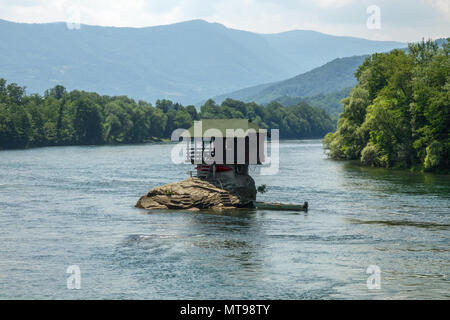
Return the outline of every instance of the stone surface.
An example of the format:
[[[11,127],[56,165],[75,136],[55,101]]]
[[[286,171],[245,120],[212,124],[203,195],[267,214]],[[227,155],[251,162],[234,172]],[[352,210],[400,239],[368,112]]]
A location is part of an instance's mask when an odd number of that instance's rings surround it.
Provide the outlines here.
[[[183,209],[193,211],[204,209],[220,209],[246,207],[252,206],[253,202],[256,198],[256,189],[254,181],[249,175],[245,176],[240,176],[232,182],[223,182],[219,179],[211,180],[204,180],[196,177],[192,177],[182,181],[168,184],[152,189],[145,195],[140,198],[135,207],[146,209]]]

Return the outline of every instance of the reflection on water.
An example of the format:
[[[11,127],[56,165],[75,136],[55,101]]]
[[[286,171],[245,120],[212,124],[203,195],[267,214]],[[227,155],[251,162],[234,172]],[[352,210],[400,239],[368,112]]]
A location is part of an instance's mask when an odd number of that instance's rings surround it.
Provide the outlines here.
[[[388,226],[402,226],[422,228],[431,229],[446,230],[450,229],[450,224],[442,224],[430,222],[422,222],[402,220],[396,220],[374,221],[370,221],[355,219],[347,219],[350,221],[354,223],[363,224],[376,224]]]
[[[75,298],[98,299],[111,298],[180,299],[222,298],[227,299],[309,299],[340,298],[349,299],[448,298],[450,294],[449,270],[450,178],[445,176],[362,167],[355,163],[328,160],[324,155],[319,141],[307,141],[285,141],[280,144],[280,173],[275,176],[260,176],[257,168],[252,173],[258,185],[267,184],[268,192],[259,198],[264,201],[309,202],[310,210],[306,213],[260,210],[209,211],[200,213],[164,211],[147,212],[133,207],[139,196],[153,187],[185,177],[190,166],[173,166],[166,160],[170,158],[170,145],[160,145],[46,148],[20,151],[0,151],[0,298]],[[79,264],[82,274],[82,290],[66,290],[66,267]],[[368,290],[366,269],[370,265],[378,265],[381,270],[381,290]]]
[[[388,170],[381,168],[373,168],[361,166],[356,162],[344,162],[345,171],[342,172],[351,179],[356,177],[360,179],[367,179],[364,184],[365,187],[377,191],[385,193],[389,193],[424,194],[433,194],[445,197],[450,197],[450,176],[427,173],[421,173],[398,170]]]

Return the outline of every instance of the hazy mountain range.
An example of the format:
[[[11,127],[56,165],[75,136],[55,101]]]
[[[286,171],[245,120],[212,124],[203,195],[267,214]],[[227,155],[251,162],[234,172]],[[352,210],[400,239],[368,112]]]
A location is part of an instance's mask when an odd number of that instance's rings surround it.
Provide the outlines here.
[[[249,86],[280,81],[311,70],[337,58],[388,51],[394,48],[405,47],[404,43],[396,42],[374,41],[357,38],[326,35],[318,32],[298,30],[274,34],[261,34],[227,28],[220,24],[197,20],[168,25],[142,28],[124,28],[81,25],[80,30],[69,30],[64,23],[31,24],[17,23],[0,20],[0,77],[27,86],[27,92],[41,92],[60,83],[70,89],[78,89],[112,95],[124,95],[153,102],[157,99],[168,98],[185,104],[192,103]],[[285,90],[277,91],[276,84],[271,86],[271,93],[266,97],[274,97]],[[303,90],[310,95],[316,93],[315,89],[297,88],[291,90]],[[346,64],[347,59],[333,61]],[[323,78],[326,83],[327,74],[324,68]],[[255,92],[267,85],[262,85]]]
[[[335,59],[325,64],[310,71],[282,81],[265,84],[242,89],[212,98],[219,103],[227,98],[231,98],[248,102],[252,101],[263,104],[266,104],[274,100],[282,100],[281,97],[308,97],[340,91],[347,88],[352,87],[356,84],[356,78],[353,76],[356,70],[362,63],[367,55],[357,56]]]

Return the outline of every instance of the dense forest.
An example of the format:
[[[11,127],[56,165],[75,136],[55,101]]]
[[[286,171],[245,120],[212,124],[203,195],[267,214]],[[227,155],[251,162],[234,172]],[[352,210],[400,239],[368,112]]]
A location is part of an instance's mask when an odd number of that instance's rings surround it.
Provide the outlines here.
[[[178,128],[188,128],[193,124],[193,120],[212,118],[242,118],[249,119],[263,128],[280,129],[280,138],[319,138],[335,128],[334,122],[326,112],[303,103],[287,108],[278,103],[272,103],[265,107],[254,103],[246,103],[230,99],[226,100],[220,105],[209,99],[201,108],[199,113],[194,106],[183,106],[168,100],[157,100],[155,105],[142,101],[136,101],[125,96],[110,97],[76,90],[69,92],[62,86],[58,85],[46,91],[43,96],[37,94],[27,95],[24,88],[14,83],[7,83],[5,79],[0,79],[0,149],[6,149],[48,146],[133,143],[155,141],[170,138],[172,131]]]
[[[439,47],[436,43],[431,41],[409,44],[408,50],[394,50],[389,53],[373,54],[364,61],[355,74],[358,82],[347,98],[343,99],[344,108],[338,122],[337,132],[326,134],[324,145],[329,151],[329,155],[335,159],[358,159],[366,165],[393,168],[407,168],[422,169],[426,171],[441,171],[448,172],[449,166],[450,136],[450,44],[448,39]]]

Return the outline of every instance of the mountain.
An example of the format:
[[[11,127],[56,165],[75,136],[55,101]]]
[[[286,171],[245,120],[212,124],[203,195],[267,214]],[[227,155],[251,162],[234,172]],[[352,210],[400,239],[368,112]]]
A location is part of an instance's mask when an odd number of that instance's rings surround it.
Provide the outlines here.
[[[349,87],[341,90],[331,92],[327,93],[321,93],[317,95],[305,97],[293,97],[285,96],[274,99],[281,104],[286,107],[297,105],[302,102],[304,102],[312,106],[322,109],[326,111],[335,119],[337,119],[343,107],[340,101],[349,95],[353,87]]]
[[[358,55],[365,55],[377,52],[385,52],[397,48],[407,47],[406,44],[395,42],[383,42],[351,37],[337,36],[333,36],[313,31],[303,30],[295,30],[276,34],[269,34],[263,35],[272,47],[281,49],[284,55],[290,59],[296,61],[298,66],[296,74],[300,74],[322,65],[334,59]]]
[[[40,92],[59,83],[70,89],[78,89],[110,95],[127,95],[133,98],[151,101],[165,98],[187,104],[245,87],[278,81],[312,69],[334,58],[385,51],[406,45],[399,42],[386,42],[327,35],[312,31],[293,31],[275,34],[260,34],[227,28],[222,25],[199,20],[188,21],[169,25],[140,28],[125,28],[82,25],[79,30],[69,30],[65,23],[30,24],[16,23],[0,20],[0,77],[26,85],[28,92]]]
[[[335,59],[319,67],[307,72],[288,79],[283,81],[250,87],[226,94],[214,97],[213,100],[219,103],[228,98],[237,99],[248,102],[253,101],[259,103],[266,104],[274,100],[286,103],[291,100],[286,98],[301,98],[338,92],[353,86],[357,83],[354,74],[359,65],[361,65],[367,56],[363,55]]]

